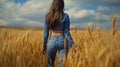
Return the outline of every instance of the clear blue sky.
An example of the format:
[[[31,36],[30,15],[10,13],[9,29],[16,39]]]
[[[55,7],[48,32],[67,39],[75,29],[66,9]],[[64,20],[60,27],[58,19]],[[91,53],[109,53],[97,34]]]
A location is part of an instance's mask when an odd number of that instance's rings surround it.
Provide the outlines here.
[[[15,3],[19,3],[23,4],[27,2],[29,0],[14,0]]]

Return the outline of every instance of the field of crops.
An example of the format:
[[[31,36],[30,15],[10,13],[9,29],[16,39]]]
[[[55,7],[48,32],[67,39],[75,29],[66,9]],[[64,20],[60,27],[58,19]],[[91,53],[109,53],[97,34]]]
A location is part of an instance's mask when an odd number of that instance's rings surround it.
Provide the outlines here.
[[[69,53],[67,60],[64,56],[64,66],[67,67],[120,67],[120,33],[118,30],[113,36],[113,31],[105,31],[97,29],[93,30],[89,29],[87,30],[71,30],[71,33],[74,40],[77,46],[77,51],[75,54],[72,47],[70,50]],[[41,52],[42,48],[43,34],[43,30],[34,30],[30,29],[26,30],[10,29],[9,28],[7,29],[1,28],[0,31],[0,67],[47,67],[47,55],[43,55]],[[55,66],[57,67],[59,66],[58,57],[57,55],[56,57]]]
[[[67,58],[64,57],[63,59],[64,63],[64,67],[120,67],[120,31],[114,26],[114,22],[113,25],[113,29],[109,30],[101,30],[98,28],[93,29],[89,28],[88,28],[85,30],[77,30],[76,28],[70,31],[73,38],[77,47],[77,52],[75,53],[72,47],[70,50]],[[4,28],[0,28],[0,67],[47,67],[47,55],[43,55],[41,51],[42,51],[43,34],[43,30],[25,29],[18,29]],[[58,56],[56,56],[55,65],[55,67],[59,67]]]

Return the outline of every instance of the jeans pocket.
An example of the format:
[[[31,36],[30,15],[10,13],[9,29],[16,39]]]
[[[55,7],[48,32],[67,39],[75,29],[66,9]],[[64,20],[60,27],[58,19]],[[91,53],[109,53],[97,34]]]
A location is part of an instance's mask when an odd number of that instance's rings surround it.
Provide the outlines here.
[[[58,47],[60,49],[64,49],[64,40],[59,40]]]
[[[56,42],[56,40],[52,38],[47,42]]]

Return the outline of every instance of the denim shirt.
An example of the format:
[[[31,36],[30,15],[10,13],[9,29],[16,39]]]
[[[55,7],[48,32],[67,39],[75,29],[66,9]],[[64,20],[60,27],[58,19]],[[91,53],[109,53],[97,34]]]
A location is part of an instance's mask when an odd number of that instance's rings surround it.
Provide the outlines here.
[[[71,45],[73,46],[74,44],[74,42],[71,36],[70,31],[70,24],[69,15],[65,13],[64,13],[62,18],[61,21],[60,25],[56,27],[55,26],[55,30],[63,30],[64,32],[64,36],[66,39],[70,44]],[[43,48],[46,49],[46,47],[47,49],[46,44],[48,40],[49,32],[50,28],[46,22],[46,21],[45,19],[44,28],[44,35]]]

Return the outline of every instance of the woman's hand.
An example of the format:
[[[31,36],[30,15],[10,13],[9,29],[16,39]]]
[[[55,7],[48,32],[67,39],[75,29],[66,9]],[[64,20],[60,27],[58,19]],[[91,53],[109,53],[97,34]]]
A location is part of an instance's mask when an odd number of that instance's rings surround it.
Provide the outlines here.
[[[42,52],[45,56],[46,52],[46,49],[43,48]]]
[[[73,48],[75,53],[76,53],[77,49],[77,48],[74,44]]]

